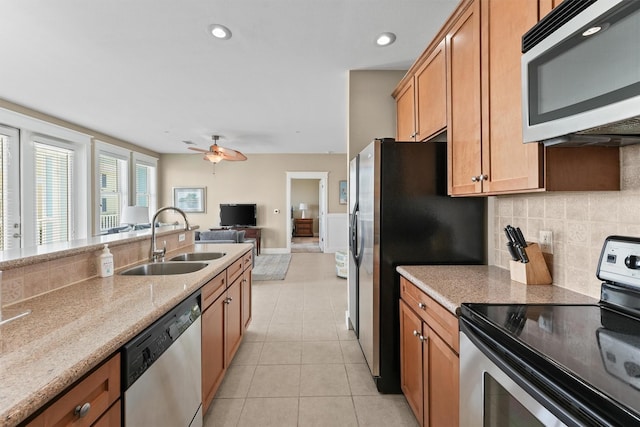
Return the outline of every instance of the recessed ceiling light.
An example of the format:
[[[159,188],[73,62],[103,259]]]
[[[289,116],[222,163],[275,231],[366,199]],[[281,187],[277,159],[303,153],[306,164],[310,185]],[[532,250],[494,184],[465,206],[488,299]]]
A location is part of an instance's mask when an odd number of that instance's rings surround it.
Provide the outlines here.
[[[387,46],[395,42],[396,38],[396,34],[389,32],[384,32],[379,35],[376,39],[376,44],[380,46]]]
[[[209,30],[211,34],[215,37],[219,39],[226,40],[231,38],[232,34],[230,30],[226,27],[222,25],[218,24],[213,24],[209,26]]]

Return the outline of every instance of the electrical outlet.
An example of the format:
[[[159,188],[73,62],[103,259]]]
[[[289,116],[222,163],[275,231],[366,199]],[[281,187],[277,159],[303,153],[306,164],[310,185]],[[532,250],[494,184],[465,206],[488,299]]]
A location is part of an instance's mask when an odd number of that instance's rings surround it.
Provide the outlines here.
[[[184,233],[180,233],[178,237],[178,241],[181,242],[185,241],[186,237],[186,234]]]
[[[546,230],[541,230],[539,233],[539,244],[542,252],[545,253],[553,254],[553,242],[552,231]]]

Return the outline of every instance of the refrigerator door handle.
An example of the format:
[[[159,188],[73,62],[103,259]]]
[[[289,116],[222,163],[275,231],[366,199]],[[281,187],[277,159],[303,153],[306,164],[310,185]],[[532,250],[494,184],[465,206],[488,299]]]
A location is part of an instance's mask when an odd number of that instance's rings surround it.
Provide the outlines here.
[[[350,239],[351,253],[354,260],[356,266],[359,266],[359,255],[358,251],[357,230],[357,225],[358,221],[357,221],[359,210],[359,206],[357,202],[356,202],[351,220],[351,228]]]

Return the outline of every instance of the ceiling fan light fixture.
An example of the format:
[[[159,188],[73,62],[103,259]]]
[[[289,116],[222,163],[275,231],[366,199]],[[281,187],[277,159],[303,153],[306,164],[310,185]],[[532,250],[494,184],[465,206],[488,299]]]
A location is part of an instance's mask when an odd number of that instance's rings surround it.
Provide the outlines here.
[[[379,46],[387,46],[394,43],[396,39],[396,35],[394,33],[390,32],[382,32],[376,39],[376,44]]]
[[[205,154],[205,160],[207,160],[212,163],[217,163],[224,159],[223,158],[220,154],[211,152]]]
[[[223,40],[227,40],[231,38],[232,34],[228,27],[218,24],[213,24],[209,26],[209,30],[210,32],[215,38]]]

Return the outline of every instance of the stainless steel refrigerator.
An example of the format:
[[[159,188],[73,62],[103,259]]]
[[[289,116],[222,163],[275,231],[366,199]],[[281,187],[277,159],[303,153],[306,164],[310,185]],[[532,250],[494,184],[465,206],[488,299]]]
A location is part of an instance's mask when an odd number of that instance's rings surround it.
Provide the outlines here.
[[[390,138],[373,140],[350,164],[350,219],[349,317],[379,391],[385,393],[400,393],[399,316],[400,285],[398,273],[394,270],[398,265],[453,264],[482,264],[486,262],[486,202],[484,198],[452,198],[447,195],[446,143],[397,142]]]

